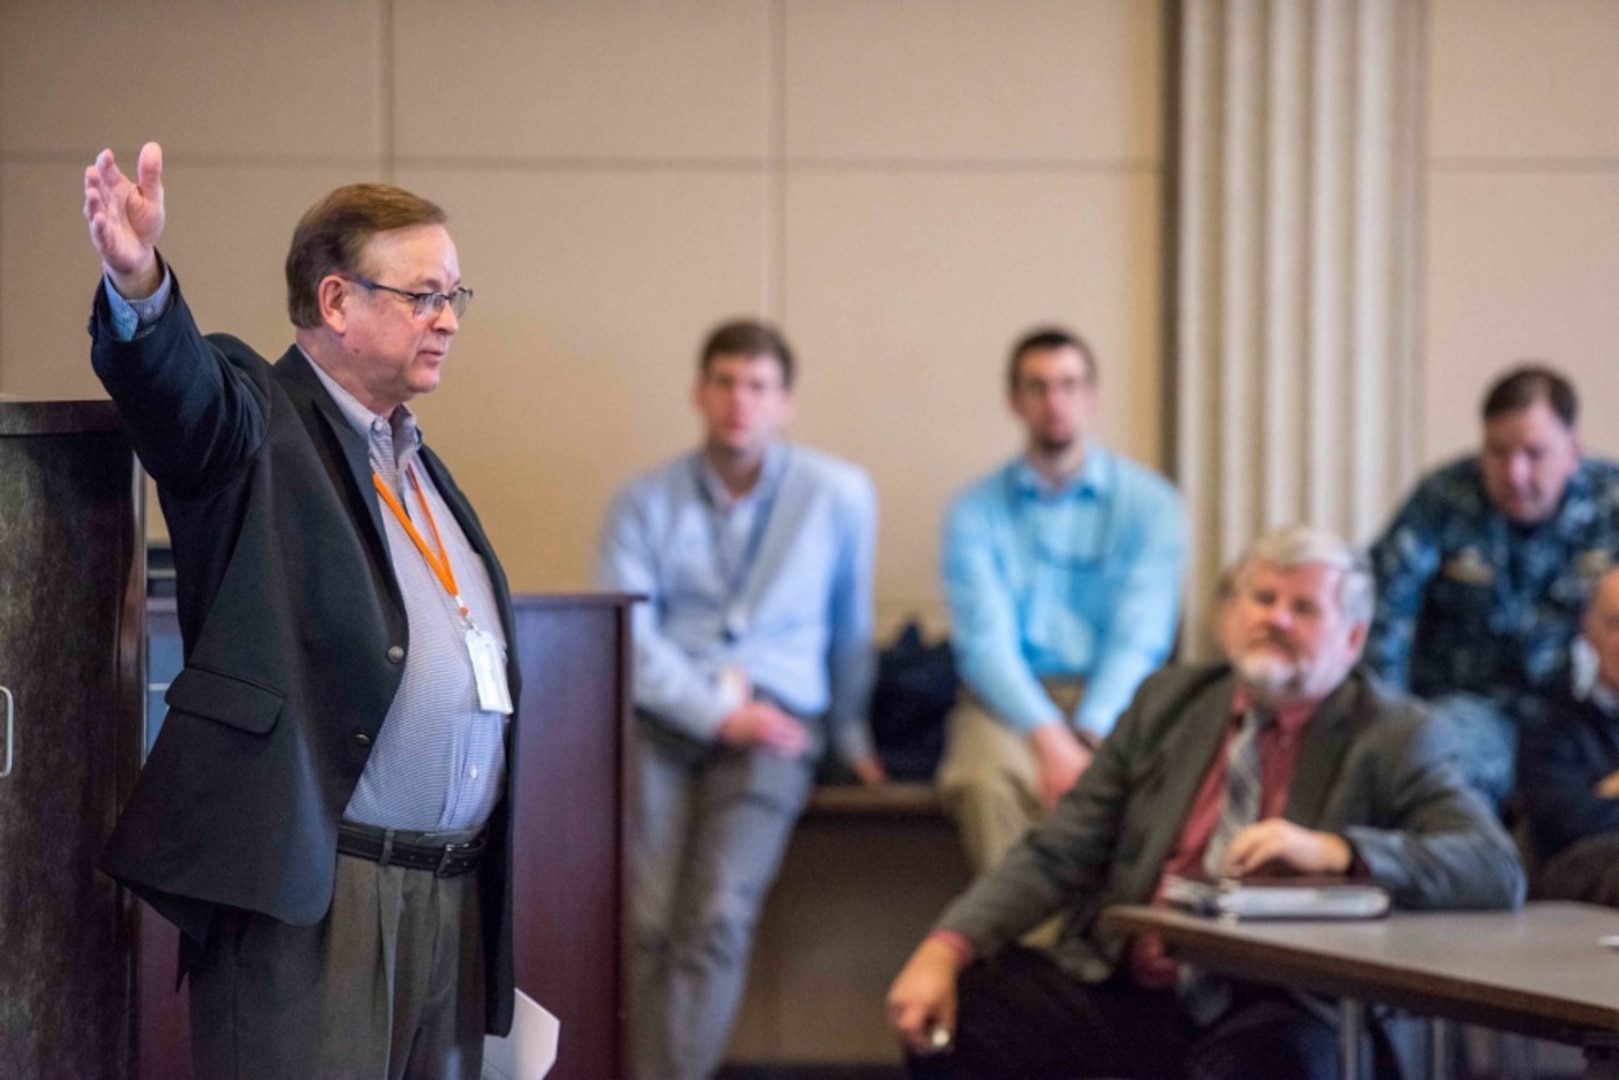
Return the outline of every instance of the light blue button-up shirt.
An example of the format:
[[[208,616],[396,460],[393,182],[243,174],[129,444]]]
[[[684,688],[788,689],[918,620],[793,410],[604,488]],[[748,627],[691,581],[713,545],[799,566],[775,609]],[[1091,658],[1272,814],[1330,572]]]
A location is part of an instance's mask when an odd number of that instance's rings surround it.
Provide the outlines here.
[[[846,760],[872,753],[865,717],[874,669],[872,645],[872,586],[876,513],[875,493],[866,474],[855,466],[802,446],[777,445],[768,453],[758,485],[742,499],[731,499],[698,452],[683,454],[633,481],[613,502],[599,546],[596,581],[604,589],[647,595],[633,611],[636,704],[690,737],[709,742],[736,703],[724,673],[733,668],[797,715],[825,715],[834,745]]]
[[[1053,492],[1022,457],[973,484],[956,499],[946,517],[942,554],[943,575],[952,621],[952,641],[960,676],[997,717],[1019,733],[1060,718],[1060,712],[1042,686],[1041,677],[1064,676],[1085,678],[1086,690],[1071,723],[1100,736],[1107,734],[1144,677],[1167,659],[1176,629],[1187,545],[1184,513],[1178,494],[1163,476],[1090,444],[1079,474]]]
[[[396,580],[406,605],[409,646],[401,682],[343,817],[373,826],[425,831],[449,831],[482,827],[504,793],[506,715],[481,708],[470,654],[465,641],[466,622],[397,517],[385,505],[381,515]],[[419,457],[423,439],[412,412],[401,404],[388,419],[375,415],[311,359],[311,365],[349,424],[367,439],[373,470],[384,476],[420,533],[432,541],[435,534],[424,523],[430,515],[473,623],[495,637],[504,656],[508,648],[493,587],[482,558],[476,553]],[[404,477],[414,470],[420,491]]]

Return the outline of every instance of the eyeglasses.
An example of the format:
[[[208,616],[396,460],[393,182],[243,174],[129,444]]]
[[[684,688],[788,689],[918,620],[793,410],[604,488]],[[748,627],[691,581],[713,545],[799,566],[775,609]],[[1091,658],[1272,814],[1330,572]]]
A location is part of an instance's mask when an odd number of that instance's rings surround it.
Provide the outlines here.
[[[437,316],[447,303],[458,319],[464,314],[473,296],[473,290],[465,287],[460,287],[451,292],[412,292],[381,284],[364,278],[355,277],[347,279],[371,291],[380,291],[389,293],[409,301],[415,318],[424,321]]]

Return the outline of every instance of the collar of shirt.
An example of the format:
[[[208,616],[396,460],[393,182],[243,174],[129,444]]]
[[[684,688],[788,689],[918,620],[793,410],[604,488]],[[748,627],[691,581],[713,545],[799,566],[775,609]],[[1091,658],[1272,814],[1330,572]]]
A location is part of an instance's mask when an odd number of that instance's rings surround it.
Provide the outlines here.
[[[1594,487],[1591,474],[1592,470],[1587,459],[1582,454],[1576,468],[1565,486],[1564,497],[1559,508],[1572,502],[1582,501],[1590,495]]]
[[[1601,507],[1611,492],[1610,483],[1606,482],[1592,460],[1582,455],[1575,470],[1569,479],[1560,502],[1549,520],[1555,526],[1558,536],[1579,550],[1591,547],[1593,526],[1605,513]]]
[[[1026,457],[1020,457],[1011,464],[1011,476],[1016,492],[1025,499],[1077,497],[1081,496],[1098,497],[1106,495],[1114,485],[1112,456],[1101,446],[1093,442],[1087,442],[1081,468],[1077,473],[1065,479],[1060,487],[1053,490],[1047,480],[1031,465]]]
[[[1587,693],[1582,696],[1610,718],[1619,717],[1619,690],[1596,678],[1590,683]]]
[[[332,377],[300,346],[300,350],[338,406],[340,411],[356,432],[369,440],[373,425],[380,420],[389,423],[396,458],[402,465],[408,455],[419,449],[422,438],[415,416],[406,405],[395,407],[391,415],[384,417],[372,412]]]
[[[786,456],[784,445],[778,442],[770,445],[766,451],[759,478],[751,490],[740,495],[733,495],[701,450],[697,451],[698,479],[706,501],[723,514],[728,513],[737,506],[749,500],[761,501],[779,480]]]
[[[1276,711],[1275,716],[1276,726],[1285,739],[1290,741],[1297,737],[1319,707],[1320,700],[1310,700],[1286,706]],[[1240,720],[1253,706],[1252,698],[1246,688],[1239,684],[1233,696],[1231,716]]]

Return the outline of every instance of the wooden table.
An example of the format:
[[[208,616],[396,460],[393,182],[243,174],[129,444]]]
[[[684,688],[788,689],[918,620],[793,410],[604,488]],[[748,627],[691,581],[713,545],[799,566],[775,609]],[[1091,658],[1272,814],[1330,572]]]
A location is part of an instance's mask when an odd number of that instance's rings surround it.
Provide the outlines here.
[[[1157,907],[1119,906],[1106,910],[1105,923],[1128,932],[1158,934],[1177,957],[1218,972],[1340,997],[1345,1021],[1344,1076],[1360,1076],[1360,1002],[1381,1002],[1432,1017],[1477,1024],[1587,1047],[1587,1077],[1619,1078],[1619,952],[1600,941],[1619,932],[1619,910],[1572,903],[1530,903],[1518,912],[1400,912],[1382,920],[1358,922],[1240,922],[1207,918]]]

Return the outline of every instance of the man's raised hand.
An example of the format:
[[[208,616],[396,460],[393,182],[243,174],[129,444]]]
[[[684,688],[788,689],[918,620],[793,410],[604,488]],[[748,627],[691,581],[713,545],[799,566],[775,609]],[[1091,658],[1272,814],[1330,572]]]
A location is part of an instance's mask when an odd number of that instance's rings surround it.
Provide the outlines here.
[[[110,149],[102,151],[85,171],[84,213],[92,242],[119,294],[132,298],[148,296],[162,283],[155,250],[165,222],[161,146],[151,141],[140,149],[135,183],[121,172]]]

